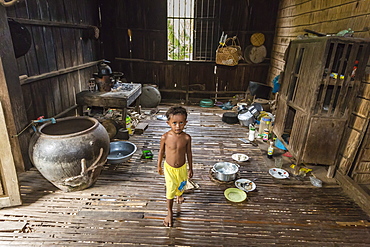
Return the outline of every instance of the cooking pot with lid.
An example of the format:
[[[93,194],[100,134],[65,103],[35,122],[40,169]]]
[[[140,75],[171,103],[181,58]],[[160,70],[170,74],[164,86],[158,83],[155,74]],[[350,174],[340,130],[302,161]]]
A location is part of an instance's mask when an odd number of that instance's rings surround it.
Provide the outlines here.
[[[231,181],[236,179],[237,172],[239,171],[239,165],[233,163],[227,162],[219,162],[215,164],[214,165],[212,169],[212,173],[213,171],[215,175],[215,178],[221,181],[227,181],[225,182]]]

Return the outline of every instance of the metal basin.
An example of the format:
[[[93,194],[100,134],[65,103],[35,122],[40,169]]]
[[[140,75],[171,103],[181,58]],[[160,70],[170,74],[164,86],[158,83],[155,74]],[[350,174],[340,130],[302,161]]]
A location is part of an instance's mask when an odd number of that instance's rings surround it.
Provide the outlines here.
[[[110,151],[107,158],[107,163],[112,164],[117,164],[122,163],[130,159],[132,156],[137,150],[137,149],[136,145],[130,142],[126,141],[117,141],[115,142],[110,142]]]

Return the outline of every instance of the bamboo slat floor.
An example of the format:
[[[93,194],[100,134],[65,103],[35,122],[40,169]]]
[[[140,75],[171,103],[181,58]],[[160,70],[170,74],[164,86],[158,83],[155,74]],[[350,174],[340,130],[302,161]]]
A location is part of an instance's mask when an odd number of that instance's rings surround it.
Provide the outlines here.
[[[269,245],[286,246],[370,246],[370,228],[363,226],[343,226],[337,222],[357,222],[370,219],[350,198],[346,196],[338,185],[325,185],[321,188],[312,186],[307,177],[303,180],[276,180],[268,174],[269,164],[265,162],[263,150],[237,140],[246,137],[246,128],[239,125],[229,125],[220,121],[223,111],[219,108],[203,108],[196,106],[187,106],[189,113],[187,131],[193,138],[194,180],[200,188],[185,194],[186,202],[181,205],[174,204],[174,227],[170,228],[161,225],[166,213],[164,178],[156,173],[156,159],[159,147],[160,136],[169,129],[164,121],[149,118],[145,120],[150,125],[142,135],[134,135],[129,140],[137,145],[138,150],[128,162],[116,165],[106,165],[95,185],[82,191],[65,193],[59,190],[42,177],[35,168],[19,175],[23,206],[0,209],[0,222],[11,224],[25,223],[25,227],[17,231],[6,231],[0,228],[0,246],[193,246],[265,246]],[[229,187],[234,187],[233,183],[223,184],[216,181],[210,175],[210,168],[218,161],[232,161],[231,155],[237,152],[244,153],[251,157],[249,161],[240,163],[240,178],[256,179],[257,190],[248,193],[248,200],[241,203],[233,203],[224,198],[223,191]],[[154,160],[144,160],[140,158],[142,149],[150,149],[154,154]],[[160,105],[160,114],[164,113],[169,105]]]

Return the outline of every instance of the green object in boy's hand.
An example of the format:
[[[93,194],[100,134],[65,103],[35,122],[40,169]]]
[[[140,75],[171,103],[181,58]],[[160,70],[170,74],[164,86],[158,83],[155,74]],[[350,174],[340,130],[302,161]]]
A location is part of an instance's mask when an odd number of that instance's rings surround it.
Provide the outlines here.
[[[153,153],[149,150],[144,150],[143,149],[141,158],[144,159],[152,159],[153,157]]]

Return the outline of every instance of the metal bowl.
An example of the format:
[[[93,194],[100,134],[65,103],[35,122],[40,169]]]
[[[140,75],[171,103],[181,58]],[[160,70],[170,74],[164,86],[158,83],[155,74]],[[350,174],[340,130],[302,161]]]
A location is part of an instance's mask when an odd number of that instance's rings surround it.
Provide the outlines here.
[[[132,156],[137,150],[137,149],[136,145],[130,142],[126,141],[117,141],[115,142],[110,142],[110,151],[107,158],[107,163],[112,164],[117,164],[122,163],[130,159]]]

